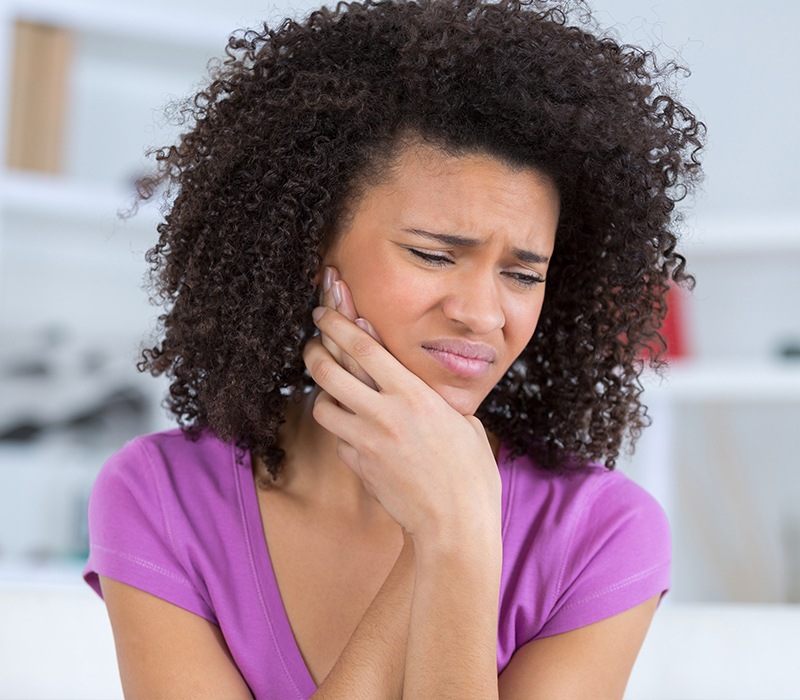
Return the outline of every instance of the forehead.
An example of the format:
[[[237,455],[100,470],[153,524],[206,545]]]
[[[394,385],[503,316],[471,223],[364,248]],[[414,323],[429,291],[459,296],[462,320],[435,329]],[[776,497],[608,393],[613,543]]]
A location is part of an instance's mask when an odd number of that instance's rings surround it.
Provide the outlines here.
[[[479,233],[483,239],[495,231],[521,239],[538,236],[557,225],[559,202],[558,192],[552,180],[541,171],[528,167],[515,167],[500,159],[485,153],[456,154],[427,144],[417,142],[408,144],[398,150],[377,182],[365,185],[352,210],[353,218],[375,223],[400,222],[409,227],[427,229],[438,228],[441,233],[472,235]]]
[[[534,178],[556,189],[554,181],[542,170],[532,166],[513,163],[488,151],[477,148],[469,150],[443,147],[413,137],[402,140],[387,159],[383,177],[377,179],[377,184],[387,183],[412,176],[420,177],[446,183],[467,173],[479,178],[490,179],[502,174],[510,181],[514,179]]]

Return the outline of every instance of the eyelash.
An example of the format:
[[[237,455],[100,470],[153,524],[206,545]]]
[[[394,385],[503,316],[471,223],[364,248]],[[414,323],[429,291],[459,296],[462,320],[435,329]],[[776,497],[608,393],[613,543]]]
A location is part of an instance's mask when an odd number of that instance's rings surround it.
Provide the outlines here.
[[[429,265],[435,267],[444,267],[449,264],[455,263],[450,257],[442,255],[436,255],[412,248],[406,248],[409,252]],[[539,284],[545,282],[545,279],[537,276],[520,273],[504,273],[523,288],[532,288]]]
[[[452,259],[446,256],[430,254],[413,248],[408,248],[409,252],[431,265],[438,267],[443,267],[454,262]]]

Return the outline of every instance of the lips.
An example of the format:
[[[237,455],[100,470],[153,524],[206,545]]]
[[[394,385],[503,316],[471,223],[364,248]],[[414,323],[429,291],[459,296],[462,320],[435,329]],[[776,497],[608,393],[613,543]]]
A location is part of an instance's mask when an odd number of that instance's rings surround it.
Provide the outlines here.
[[[497,354],[494,348],[490,345],[458,339],[440,339],[422,344],[423,349],[434,359],[452,373],[466,378],[476,378],[485,374],[497,360]]]

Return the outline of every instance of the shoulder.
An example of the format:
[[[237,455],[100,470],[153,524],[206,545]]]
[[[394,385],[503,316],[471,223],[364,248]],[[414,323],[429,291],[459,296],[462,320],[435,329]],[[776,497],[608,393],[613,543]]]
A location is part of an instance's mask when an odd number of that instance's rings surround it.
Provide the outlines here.
[[[98,474],[89,499],[90,556],[84,574],[88,583],[100,593],[97,575],[103,575],[142,589],[210,619],[215,619],[206,596],[197,594],[203,586],[199,579],[208,575],[213,563],[213,554],[221,548],[219,540],[238,527],[241,520],[237,478],[247,464],[237,464],[233,446],[204,433],[194,440],[179,429],[137,437],[109,458]]]
[[[90,531],[95,538],[103,535],[93,524],[105,523],[104,530],[121,528],[124,522],[134,531],[134,526],[142,527],[146,523],[152,528],[159,528],[167,539],[173,538],[177,532],[195,536],[206,531],[209,522],[231,517],[238,501],[239,482],[249,464],[233,445],[219,440],[213,434],[205,432],[194,438],[177,429],[137,437],[111,456],[101,469],[92,490],[89,505]]]
[[[107,460],[98,475],[92,495],[124,490],[129,491],[139,499],[161,498],[163,502],[172,498],[179,498],[214,488],[230,476],[230,462],[235,458],[233,446],[219,440],[210,433],[205,432],[194,438],[177,429],[140,436],[132,440]]]
[[[667,528],[666,517],[662,508],[653,496],[621,472],[610,470],[601,465],[591,464],[584,468],[555,473],[543,470],[525,456],[512,460],[507,458],[501,461],[500,466],[504,487],[504,533],[512,539],[522,536],[532,529],[567,544],[566,540],[600,539],[618,529],[650,521],[658,531]]]
[[[501,612],[514,618],[513,641],[507,640],[508,652],[529,640],[569,631],[615,615],[668,590],[671,552],[669,527],[664,511],[652,496],[622,473],[594,465],[557,474],[544,471],[526,458],[501,461],[500,467],[504,485],[504,572]]]
[[[223,455],[231,452],[233,446],[220,440],[207,430],[194,437],[177,428],[175,429],[142,435],[131,440],[108,460],[111,469],[123,468],[123,465],[148,464],[162,468],[174,469],[200,467],[207,462],[218,460]]]

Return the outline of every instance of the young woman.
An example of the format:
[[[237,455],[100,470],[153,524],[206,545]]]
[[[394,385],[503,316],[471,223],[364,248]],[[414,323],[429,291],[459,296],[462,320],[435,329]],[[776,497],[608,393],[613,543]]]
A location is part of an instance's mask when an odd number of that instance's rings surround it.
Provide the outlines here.
[[[172,376],[168,402],[183,429],[138,438],[109,460],[99,476],[90,502],[91,553],[85,577],[108,605],[126,697],[248,698],[619,698],[658,602],[669,585],[669,534],[664,515],[652,498],[612,468],[627,432],[635,440],[647,420],[638,377],[647,358],[657,362],[667,285],[687,280],[671,226],[673,207],[695,180],[703,126],[671,96],[670,69],[660,69],[651,55],[576,27],[567,11],[549,4],[447,0],[395,1],[338,6],[230,41],[227,60],[184,111],[188,125],[179,143],[158,153],[159,174],[143,184],[144,197],[167,183],[170,205],[149,258],[164,311],[161,342],[144,353],[142,368]]]

